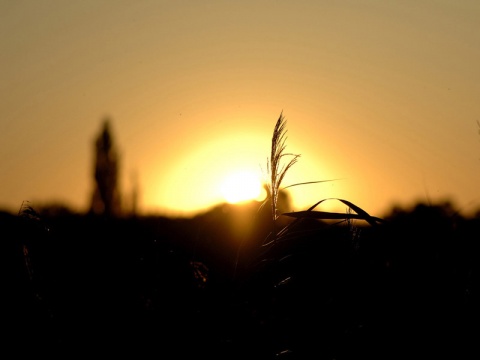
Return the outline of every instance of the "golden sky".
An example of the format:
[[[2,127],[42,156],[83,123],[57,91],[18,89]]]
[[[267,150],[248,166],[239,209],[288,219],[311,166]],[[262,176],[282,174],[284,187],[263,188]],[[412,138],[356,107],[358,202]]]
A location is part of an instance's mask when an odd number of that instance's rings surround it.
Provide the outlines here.
[[[0,207],[17,211],[25,199],[34,203],[61,202],[80,210],[87,210],[93,189],[93,142],[105,117],[111,118],[112,131],[121,155],[121,188],[125,198],[131,192],[135,175],[140,189],[141,211],[184,215],[202,211],[223,200],[219,192],[225,177],[237,170],[265,171],[273,127],[282,110],[287,122],[287,151],[302,155],[283,183],[335,179],[339,181],[291,188],[293,210],[302,210],[322,199],[333,197],[347,199],[377,217],[396,204],[450,199],[465,213],[480,207],[480,133],[480,2],[476,0],[396,1],[371,0],[323,1],[249,0],[237,1],[68,1],[0,1]]]

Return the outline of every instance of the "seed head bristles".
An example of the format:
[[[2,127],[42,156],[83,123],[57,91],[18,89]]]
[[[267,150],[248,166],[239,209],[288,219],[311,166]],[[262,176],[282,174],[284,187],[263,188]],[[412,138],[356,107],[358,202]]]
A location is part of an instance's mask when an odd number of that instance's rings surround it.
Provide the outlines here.
[[[277,120],[272,137],[271,150],[271,155],[269,160],[267,160],[267,171],[270,176],[270,181],[268,185],[268,189],[270,194],[272,217],[275,231],[275,222],[278,217],[277,210],[277,204],[280,187],[286,173],[298,160],[300,156],[299,154],[285,153],[284,151],[286,147],[285,143],[287,138],[286,135],[287,132],[285,128],[286,122],[282,112]],[[291,156],[292,158],[286,164],[282,164],[282,158],[286,156]]]

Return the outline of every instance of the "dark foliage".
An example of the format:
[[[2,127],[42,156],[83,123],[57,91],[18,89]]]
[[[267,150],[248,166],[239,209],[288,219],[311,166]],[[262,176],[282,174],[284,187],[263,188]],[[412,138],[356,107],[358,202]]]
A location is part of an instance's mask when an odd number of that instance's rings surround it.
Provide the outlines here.
[[[452,213],[448,207],[419,205],[408,211],[395,210],[380,226],[349,222],[337,223],[308,219],[297,229],[294,237],[267,247],[262,246],[270,230],[268,206],[265,214],[257,212],[258,204],[252,203],[249,208],[225,205],[191,219],[174,219],[158,217],[112,218],[63,213],[52,216],[39,214],[27,206],[17,215],[1,214],[2,262],[5,266],[2,351],[70,356],[81,354],[153,354],[162,358],[199,357],[230,359],[279,359],[436,358],[449,353],[455,360],[477,351],[479,311],[479,258],[480,218],[466,219]],[[254,226],[239,239],[233,223],[241,214]]]

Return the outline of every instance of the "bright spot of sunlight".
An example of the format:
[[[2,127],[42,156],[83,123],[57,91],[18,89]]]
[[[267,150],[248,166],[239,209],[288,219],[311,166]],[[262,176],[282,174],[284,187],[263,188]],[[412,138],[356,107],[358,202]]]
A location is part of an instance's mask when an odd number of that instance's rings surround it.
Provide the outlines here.
[[[262,194],[262,181],[256,173],[249,171],[238,171],[230,174],[225,177],[221,186],[221,194],[228,203],[236,203],[244,201],[253,200],[258,199]]]

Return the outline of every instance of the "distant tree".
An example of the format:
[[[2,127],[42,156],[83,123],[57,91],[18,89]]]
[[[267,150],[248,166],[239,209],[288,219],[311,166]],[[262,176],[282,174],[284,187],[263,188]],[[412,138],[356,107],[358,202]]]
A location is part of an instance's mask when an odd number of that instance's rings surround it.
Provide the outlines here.
[[[112,133],[109,118],[104,118],[103,125],[101,131],[94,143],[95,158],[94,169],[94,190],[92,198],[90,212],[96,214],[110,216],[117,216],[121,214],[119,183],[119,159]]]

